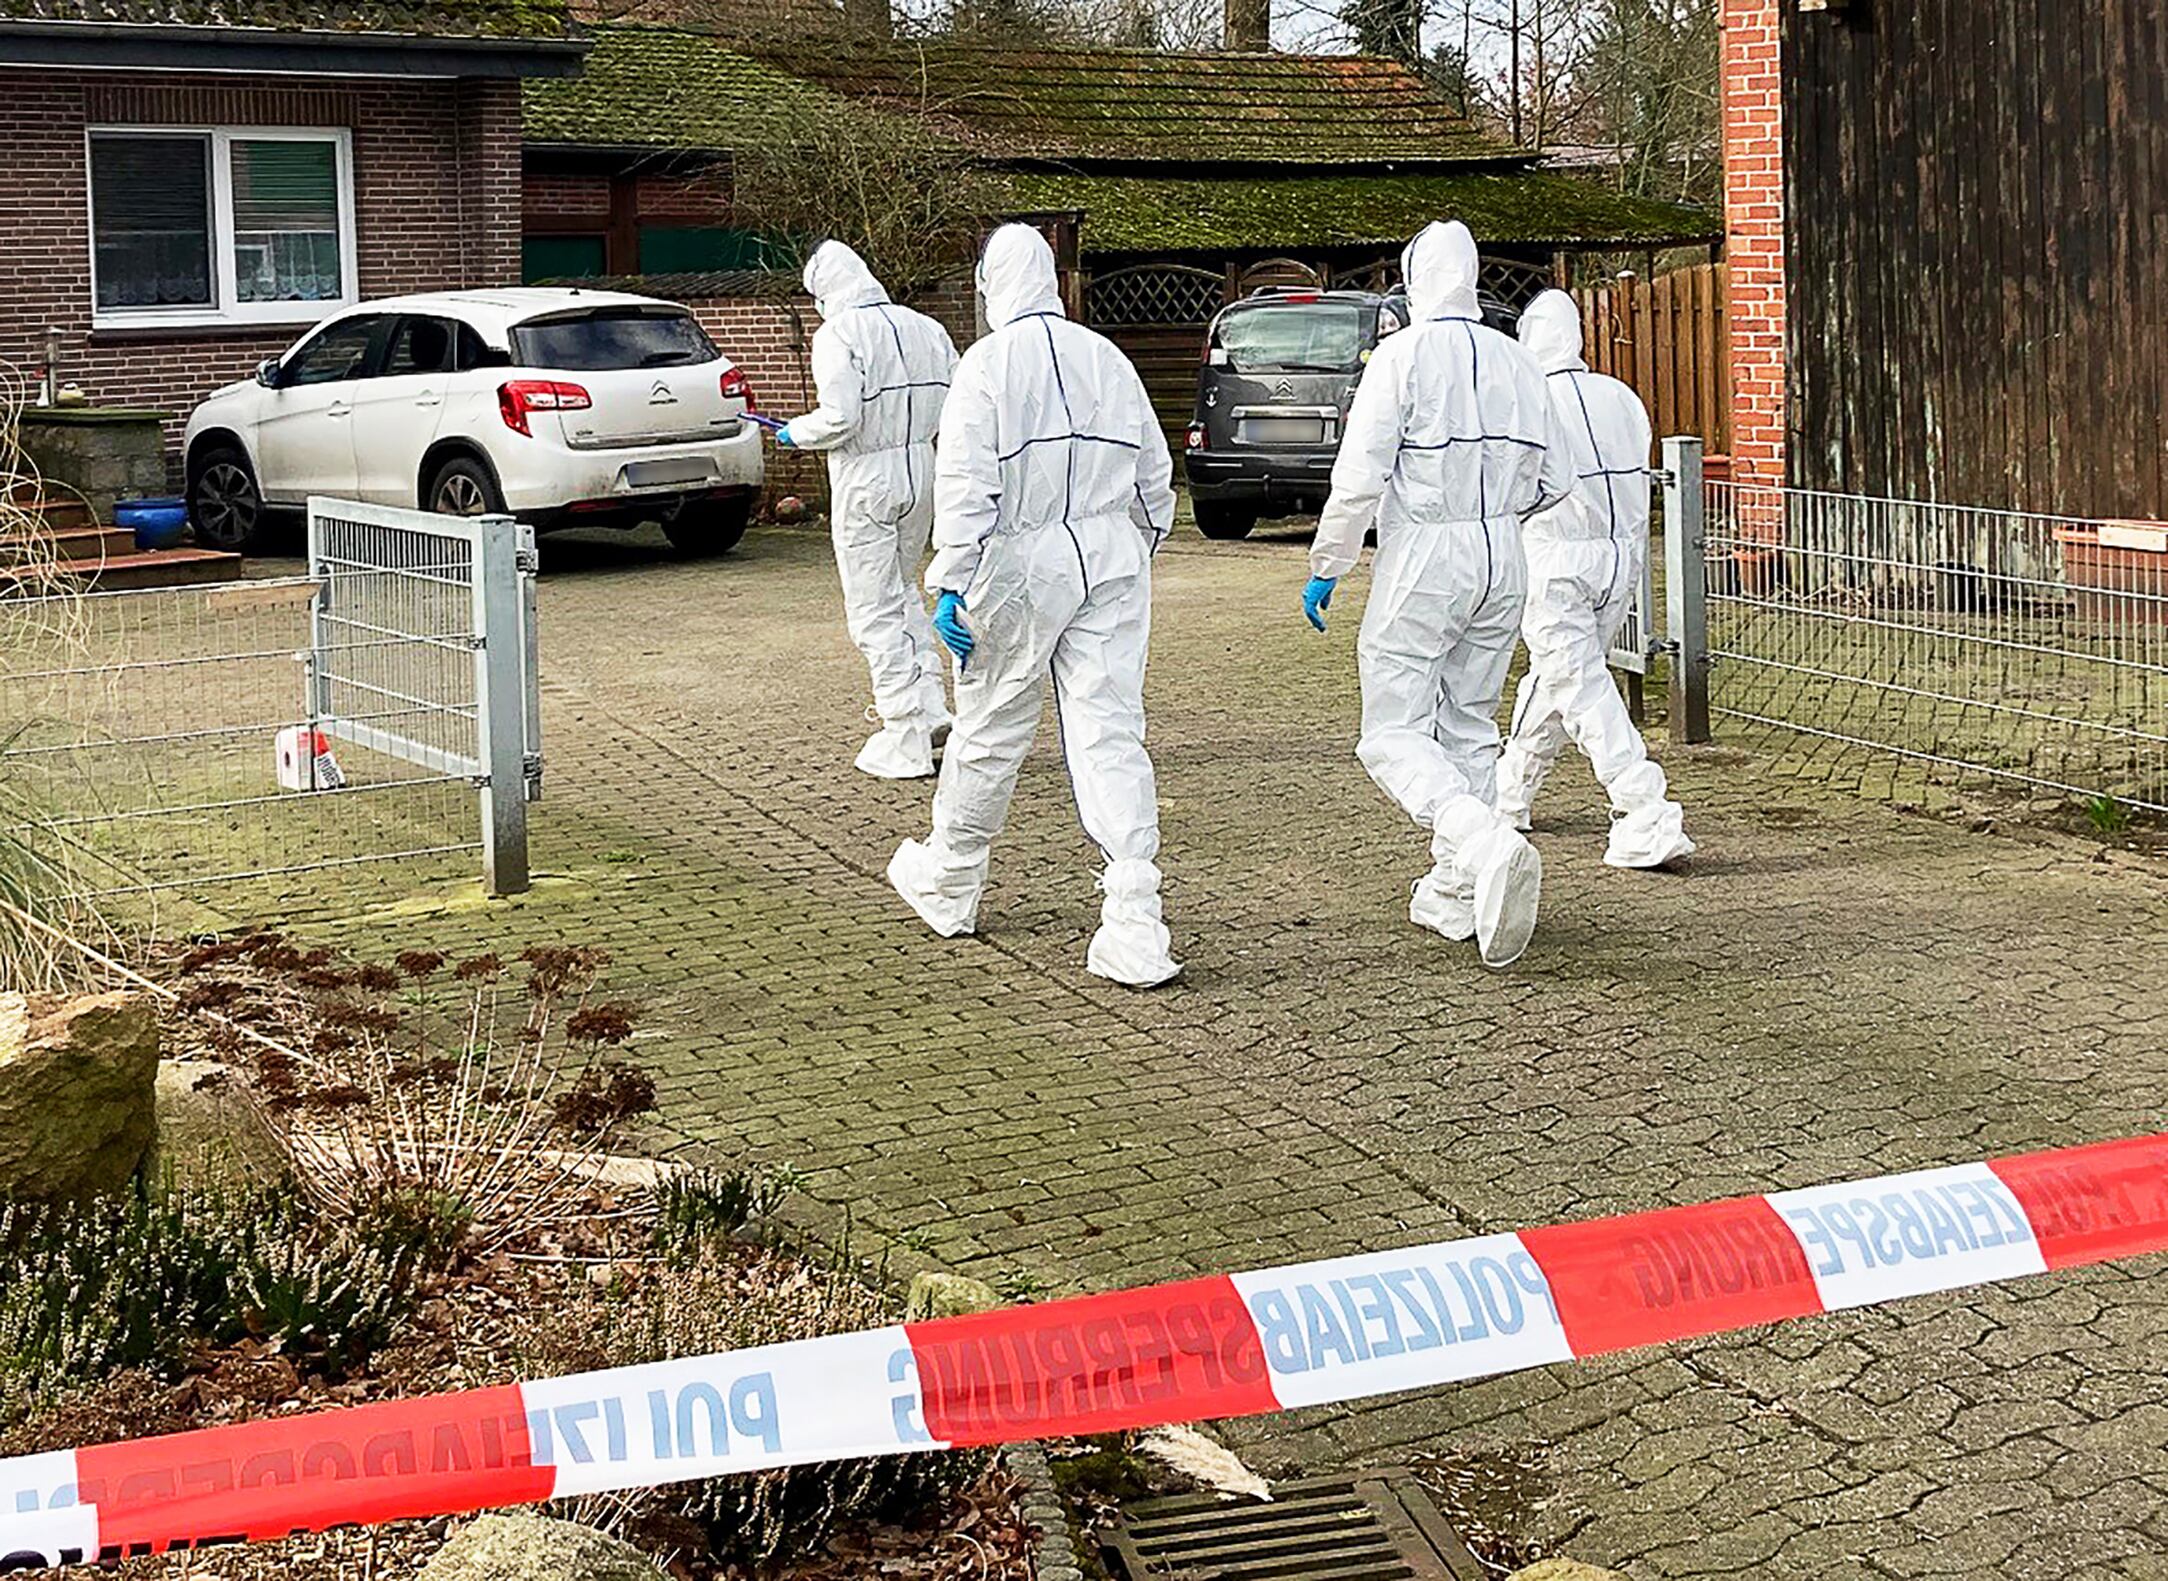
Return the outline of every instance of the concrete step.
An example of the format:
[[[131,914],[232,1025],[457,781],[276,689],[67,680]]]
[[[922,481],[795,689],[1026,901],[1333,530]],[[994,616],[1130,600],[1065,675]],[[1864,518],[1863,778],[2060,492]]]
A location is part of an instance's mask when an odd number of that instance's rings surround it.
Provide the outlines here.
[[[236,580],[242,569],[242,556],[228,552],[191,548],[129,553],[104,559],[81,559],[59,563],[56,570],[105,591],[196,585]]]
[[[94,526],[94,516],[87,502],[75,498],[39,495],[25,491],[9,495],[9,504],[15,508],[39,516],[49,530],[58,531]]]
[[[50,539],[55,558],[62,561],[110,560],[138,553],[132,532],[112,527],[87,526],[56,531]]]

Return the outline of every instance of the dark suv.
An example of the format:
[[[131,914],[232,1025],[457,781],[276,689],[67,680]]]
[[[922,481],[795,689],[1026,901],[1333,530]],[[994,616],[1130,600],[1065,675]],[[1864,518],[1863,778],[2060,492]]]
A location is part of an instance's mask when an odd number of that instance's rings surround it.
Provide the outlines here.
[[[1262,518],[1322,510],[1346,414],[1371,347],[1406,325],[1410,313],[1404,294],[1267,288],[1224,308],[1210,324],[1193,420],[1186,437],[1184,465],[1198,528],[1209,539],[1240,539]],[[1511,334],[1514,317],[1500,304],[1485,297],[1481,305],[1486,322]]]

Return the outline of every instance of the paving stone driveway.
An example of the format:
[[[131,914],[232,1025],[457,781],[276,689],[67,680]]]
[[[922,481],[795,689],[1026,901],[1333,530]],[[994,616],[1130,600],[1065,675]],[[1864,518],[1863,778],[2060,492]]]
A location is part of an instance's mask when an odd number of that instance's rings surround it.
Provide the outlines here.
[[[1619,875],[1599,864],[1603,819],[1585,771],[1565,768],[1540,814],[1548,878],[1544,924],[1526,961],[1505,976],[1405,923],[1405,896],[1427,853],[1354,763],[1356,577],[1323,640],[1300,623],[1301,545],[1291,537],[1218,547],[1184,534],[1160,558],[1150,702],[1180,986],[1135,996],[1082,973],[1096,862],[1070,812],[1051,722],[1027,767],[975,940],[942,943],[905,914],[879,876],[897,839],[923,829],[927,787],[876,785],[852,773],[865,675],[847,644],[822,536],[769,531],[723,562],[681,565],[642,545],[546,544],[543,589],[550,781],[537,826],[543,883],[517,903],[382,901],[365,887],[317,925],[366,952],[433,940],[498,948],[546,938],[605,944],[648,1010],[642,1042],[673,1125],[762,1159],[793,1161],[861,1226],[972,1272],[1064,1292],[1795,1186],[2159,1128],[2168,1040],[2168,874],[2067,840],[1976,834],[1766,777],[1736,748],[1668,756],[1704,854],[1684,876]],[[2168,1279],[2151,1260],[1238,1428],[1260,1464],[1388,1461],[1426,1448],[1548,1444],[1554,1497],[1535,1519],[1542,1538],[1635,1575],[2168,1577]]]

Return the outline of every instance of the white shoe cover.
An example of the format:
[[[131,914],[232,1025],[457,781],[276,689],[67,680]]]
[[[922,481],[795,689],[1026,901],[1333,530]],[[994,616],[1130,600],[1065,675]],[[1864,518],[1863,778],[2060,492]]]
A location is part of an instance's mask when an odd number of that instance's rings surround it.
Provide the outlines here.
[[[1470,856],[1475,870],[1475,931],[1481,957],[1487,966],[1501,968],[1512,965],[1523,954],[1537,922],[1542,871],[1540,854],[1522,835],[1501,823]]]
[[[1102,906],[1102,923],[1089,944],[1086,969],[1093,974],[1133,988],[1150,988],[1172,980],[1182,969],[1169,953],[1171,940],[1162,918],[1159,888],[1161,873],[1150,861],[1121,861],[1110,864],[1099,883],[1106,896]]]
[[[983,862],[975,874],[943,862],[931,845],[908,839],[899,846],[886,870],[892,886],[930,928],[945,938],[974,932],[984,876]]]
[[[899,780],[931,777],[935,771],[931,730],[924,722],[916,720],[909,723],[888,724],[867,740],[853,764],[860,771],[877,778]]]
[[[1449,866],[1442,865],[1413,885],[1409,912],[1410,920],[1456,942],[1464,942],[1474,937],[1477,930],[1473,900],[1461,891]]]
[[[1613,820],[1604,860],[1607,865],[1623,869],[1656,869],[1681,860],[1695,852],[1695,845],[1683,831],[1683,808],[1675,801],[1660,801]]]

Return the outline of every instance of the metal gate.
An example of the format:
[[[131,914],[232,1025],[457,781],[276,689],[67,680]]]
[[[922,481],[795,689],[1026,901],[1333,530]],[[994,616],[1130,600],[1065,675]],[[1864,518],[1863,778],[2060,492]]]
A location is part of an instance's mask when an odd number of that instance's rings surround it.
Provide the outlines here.
[[[29,865],[19,887],[38,902],[213,902],[221,886],[396,862],[413,865],[479,849],[492,893],[526,887],[525,800],[540,787],[531,541],[508,517],[467,521],[320,499],[312,502],[309,574],[173,588],[0,601],[0,831]]]
[[[464,518],[320,497],[308,505],[309,574],[319,587],[312,605],[308,679],[311,725],[324,736],[428,771],[468,779],[479,791],[484,884],[495,895],[528,888],[526,802],[540,799],[541,768],[534,530],[505,515]]]

